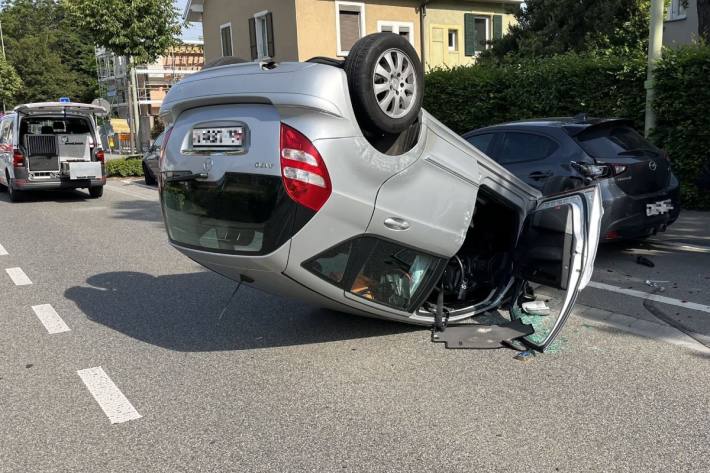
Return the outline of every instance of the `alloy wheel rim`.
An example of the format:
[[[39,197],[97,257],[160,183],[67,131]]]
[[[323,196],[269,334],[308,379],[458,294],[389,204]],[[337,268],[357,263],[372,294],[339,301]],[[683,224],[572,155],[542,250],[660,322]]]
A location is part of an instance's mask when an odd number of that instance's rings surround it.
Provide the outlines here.
[[[417,89],[417,80],[415,70],[411,60],[405,53],[398,49],[388,49],[380,55],[377,59],[372,81],[375,98],[381,110],[390,118],[401,118],[409,113],[415,104]]]

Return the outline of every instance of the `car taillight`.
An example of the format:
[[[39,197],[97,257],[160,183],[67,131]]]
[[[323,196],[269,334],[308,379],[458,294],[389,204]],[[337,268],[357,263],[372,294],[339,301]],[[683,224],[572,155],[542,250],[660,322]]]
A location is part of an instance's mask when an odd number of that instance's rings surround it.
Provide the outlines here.
[[[168,142],[173,130],[172,125],[165,133],[161,146],[159,156],[159,169],[162,175],[164,165],[167,146]],[[159,183],[162,181],[158,178]]]
[[[329,175],[323,159],[312,143],[302,134],[296,130],[282,123],[280,137],[280,158],[282,177],[283,182],[289,196],[296,202],[315,211],[320,210],[329,197],[332,191],[332,187]]]
[[[17,149],[14,149],[13,154],[13,167],[20,167],[24,166],[25,157],[21,150]]]
[[[96,161],[103,162],[105,161],[105,155],[103,150],[100,149],[95,152]]]

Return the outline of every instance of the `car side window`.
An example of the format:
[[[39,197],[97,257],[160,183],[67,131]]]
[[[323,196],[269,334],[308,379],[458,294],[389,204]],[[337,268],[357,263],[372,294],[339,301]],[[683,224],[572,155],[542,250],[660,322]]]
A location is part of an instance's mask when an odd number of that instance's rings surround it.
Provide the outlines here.
[[[0,143],[5,144],[12,144],[12,119],[3,120],[0,126]]]
[[[484,153],[489,155],[491,145],[493,141],[495,134],[493,133],[488,133],[484,134],[476,135],[466,138],[467,141],[479,150]]]
[[[156,137],[153,143],[153,146],[157,149],[161,147],[162,145],[162,143],[165,132],[162,132]]]
[[[508,164],[520,162],[540,160],[552,155],[558,149],[558,144],[552,139],[536,134],[520,132],[506,132],[500,145],[500,149],[496,160],[501,164]]]

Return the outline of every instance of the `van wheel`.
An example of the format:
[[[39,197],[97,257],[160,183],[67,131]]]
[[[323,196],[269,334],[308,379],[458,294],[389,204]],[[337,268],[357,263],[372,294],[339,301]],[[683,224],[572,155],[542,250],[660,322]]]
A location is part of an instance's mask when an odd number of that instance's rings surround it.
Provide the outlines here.
[[[344,68],[347,76],[351,100],[360,126],[370,132],[395,134],[406,130],[418,117],[422,105],[424,86],[424,74],[422,65],[413,46],[402,36],[387,32],[367,35],[355,43],[345,61]]]
[[[11,179],[7,179],[8,182],[7,189],[9,197],[9,200],[14,203],[14,202],[18,202],[22,200],[23,195],[22,191],[17,190],[13,188]]]
[[[103,190],[104,192],[103,186],[97,186],[95,187],[91,187],[88,189],[91,198],[100,198],[103,194]]]

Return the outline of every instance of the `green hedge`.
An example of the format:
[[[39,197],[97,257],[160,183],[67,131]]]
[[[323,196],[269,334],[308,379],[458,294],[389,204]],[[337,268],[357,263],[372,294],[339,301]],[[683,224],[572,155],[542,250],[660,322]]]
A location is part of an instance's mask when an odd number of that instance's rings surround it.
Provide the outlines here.
[[[106,172],[108,177],[120,177],[139,176],[143,176],[142,160],[134,159],[115,159],[106,161]]]
[[[503,122],[540,117],[571,116],[584,111],[591,116],[631,118],[640,131],[644,124],[646,64],[644,58],[601,57],[567,54],[543,59],[533,59],[517,64],[483,64],[430,71],[426,77],[425,109],[458,133]],[[656,104],[659,125],[652,139],[668,151],[674,164],[674,169],[681,180],[684,207],[710,209],[710,199],[700,193],[694,184],[694,177],[710,146],[710,115],[703,108],[710,107],[710,46],[694,46],[675,51],[666,51],[658,75],[658,94]]]
[[[710,46],[691,46],[664,52],[664,57],[656,71],[656,98],[654,105],[657,117],[657,123],[653,135],[654,141],[661,147],[667,150],[673,163],[673,170],[682,182],[682,196],[684,207],[710,209],[710,192],[702,191],[695,186],[695,182],[704,164],[710,162]]]

